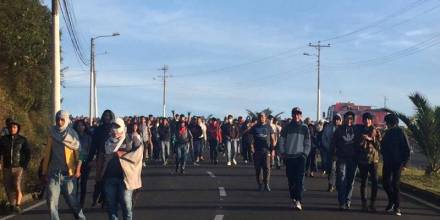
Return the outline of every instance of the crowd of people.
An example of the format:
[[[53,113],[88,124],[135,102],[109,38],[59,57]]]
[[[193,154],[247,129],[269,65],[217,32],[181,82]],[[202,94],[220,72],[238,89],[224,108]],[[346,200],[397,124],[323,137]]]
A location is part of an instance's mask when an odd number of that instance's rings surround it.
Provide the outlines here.
[[[360,191],[363,211],[376,212],[376,199],[378,184],[378,168],[380,157],[383,162],[383,185],[388,197],[389,202],[385,210],[396,215],[401,215],[399,182],[401,173],[407,165],[410,154],[409,145],[404,131],[398,125],[399,120],[395,114],[390,113],[384,118],[388,129],[380,130],[373,125],[373,115],[369,113],[362,114],[363,124],[354,125],[355,114],[350,111],[342,115],[336,114],[330,122],[320,121],[314,123],[308,118],[303,120],[301,108],[296,107],[291,110],[291,117],[284,120],[260,112],[256,118],[226,116],[223,120],[216,118],[207,118],[173,113],[173,117],[136,116],[119,118],[110,110],[105,110],[100,118],[90,122],[88,118],[78,117],[73,118],[68,112],[62,110],[57,113],[55,118],[56,124],[50,127],[48,141],[41,161],[40,178],[45,188],[45,195],[50,213],[50,219],[59,220],[58,207],[60,193],[69,205],[76,219],[86,219],[83,212],[89,175],[93,169],[96,174],[94,180],[95,186],[92,198],[92,207],[100,204],[106,208],[109,219],[118,219],[118,206],[122,209],[123,219],[133,219],[133,204],[136,193],[142,186],[141,169],[159,161],[162,166],[174,166],[176,174],[184,175],[188,164],[198,166],[203,162],[215,165],[223,163],[229,167],[234,167],[239,163],[255,165],[256,190],[270,192],[270,176],[272,168],[281,169],[284,165],[293,209],[302,210],[305,176],[314,177],[319,172],[328,177],[328,192],[337,191],[337,200],[341,211],[350,209],[354,182],[358,170],[361,184]],[[23,172],[27,168],[32,150],[24,137],[20,135],[20,123],[8,118],[0,140],[0,152],[3,162],[4,184],[12,211],[19,212],[22,198],[21,183]],[[368,203],[366,190],[368,177],[371,181],[371,195]]]

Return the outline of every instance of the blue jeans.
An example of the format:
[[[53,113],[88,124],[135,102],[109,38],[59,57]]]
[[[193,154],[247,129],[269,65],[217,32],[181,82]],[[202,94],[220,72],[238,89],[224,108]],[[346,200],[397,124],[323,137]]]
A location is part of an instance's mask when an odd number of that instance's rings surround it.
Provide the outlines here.
[[[336,186],[338,193],[338,197],[339,205],[349,205],[351,202],[353,187],[354,182],[357,169],[357,165],[354,159],[338,159],[336,163],[337,176],[336,177]]]
[[[301,155],[296,158],[287,158],[286,161],[286,175],[288,179],[288,185],[290,196],[292,200],[300,201],[301,203],[303,197],[304,187],[305,165],[306,167],[306,157],[305,155]]]
[[[69,177],[66,172],[57,172],[50,174],[48,182],[47,200],[47,204],[50,210],[50,220],[59,220],[58,206],[60,193],[62,194],[66,202],[72,210],[74,215],[75,219],[79,219],[84,220],[86,219],[81,208],[76,196],[77,195],[76,191],[77,187],[77,179],[73,177]]]
[[[176,170],[180,167],[181,170],[184,170],[185,168],[187,157],[187,156],[189,149],[187,144],[183,143],[177,143],[176,146]]]
[[[202,140],[193,140],[193,145],[194,161],[192,162],[196,162],[198,158],[199,159],[202,154],[202,150],[203,146]]]
[[[231,139],[226,141],[227,151],[227,156],[228,162],[232,162],[233,159],[235,159],[235,155],[237,151],[238,145],[238,139]]]
[[[107,209],[109,220],[118,220],[118,205],[119,203],[122,210],[123,218],[125,220],[131,220],[133,217],[132,204],[132,200],[133,190],[127,190],[124,182],[123,178],[107,178],[103,181],[105,182],[104,187],[105,197],[106,199]]]
[[[162,150],[161,151],[162,161],[165,163],[167,160],[170,154],[170,141],[161,141],[161,146]]]

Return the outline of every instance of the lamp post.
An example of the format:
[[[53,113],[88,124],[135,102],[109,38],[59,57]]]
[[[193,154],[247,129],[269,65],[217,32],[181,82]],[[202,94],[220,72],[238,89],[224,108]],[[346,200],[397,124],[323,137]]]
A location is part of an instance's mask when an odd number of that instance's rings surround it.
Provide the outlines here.
[[[118,36],[121,35],[117,32],[114,33],[110,35],[102,35],[94,37],[91,38],[91,42],[90,69],[90,87],[89,108],[89,123],[91,127],[93,124],[93,119],[96,118],[97,114],[97,89],[96,84],[95,63],[95,40],[99,38],[110,37]]]

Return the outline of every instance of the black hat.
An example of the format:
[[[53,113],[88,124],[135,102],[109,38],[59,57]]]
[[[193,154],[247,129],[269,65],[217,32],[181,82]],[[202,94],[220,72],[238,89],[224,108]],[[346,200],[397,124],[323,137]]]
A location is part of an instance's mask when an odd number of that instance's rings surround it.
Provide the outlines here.
[[[399,121],[399,120],[396,114],[392,113],[391,113],[387,115],[386,115],[384,119],[384,120],[386,123],[387,124],[392,125],[390,126],[398,125]]]
[[[302,110],[298,107],[294,107],[292,110],[292,115],[299,114],[303,115],[302,114]]]
[[[351,116],[354,120],[355,116],[354,112],[350,111],[346,112],[344,115],[344,119],[350,117]]]
[[[365,112],[362,116],[362,118],[363,120],[370,119],[372,120],[374,117],[370,112]]]

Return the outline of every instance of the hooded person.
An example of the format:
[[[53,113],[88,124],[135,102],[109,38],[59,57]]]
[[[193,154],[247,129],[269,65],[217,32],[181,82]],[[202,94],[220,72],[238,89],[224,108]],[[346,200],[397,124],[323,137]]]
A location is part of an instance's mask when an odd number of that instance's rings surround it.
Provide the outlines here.
[[[22,198],[21,183],[23,177],[23,171],[27,169],[30,159],[30,148],[26,138],[20,135],[20,124],[14,120],[10,120],[7,124],[8,133],[0,138],[0,158],[3,158],[3,173],[4,185],[5,189],[10,205],[10,210],[17,212],[22,212],[20,207]]]
[[[102,172],[104,163],[105,145],[106,141],[110,138],[112,127],[112,121],[114,121],[115,117],[114,113],[110,110],[105,110],[102,115],[100,119],[100,124],[94,131],[92,138],[92,142],[88,156],[87,162],[85,163],[90,164],[96,157],[96,173],[95,182],[96,180],[93,196],[92,206],[95,206],[98,201],[103,202],[104,199],[102,195],[102,188],[103,188],[101,179],[102,177]]]
[[[118,204],[121,208],[123,213],[123,219],[127,220],[131,220],[133,217],[132,205],[133,191],[142,187],[141,177],[143,153],[143,143],[139,136],[135,135],[128,137],[127,134],[127,130],[124,121],[120,118],[116,118],[112,123],[112,136],[106,141],[105,146],[104,165],[102,175],[104,183],[104,191],[106,200],[107,210],[110,219],[118,219]]]
[[[81,208],[76,196],[77,180],[75,177],[77,165],[79,162],[80,150],[80,143],[77,132],[71,127],[69,115],[67,111],[61,110],[56,113],[56,124],[50,127],[48,142],[46,147],[42,164],[42,174],[43,178],[47,183],[47,201],[50,211],[50,220],[59,220],[58,207],[60,192],[63,192],[63,196],[70,207],[76,219],[86,219]]]

